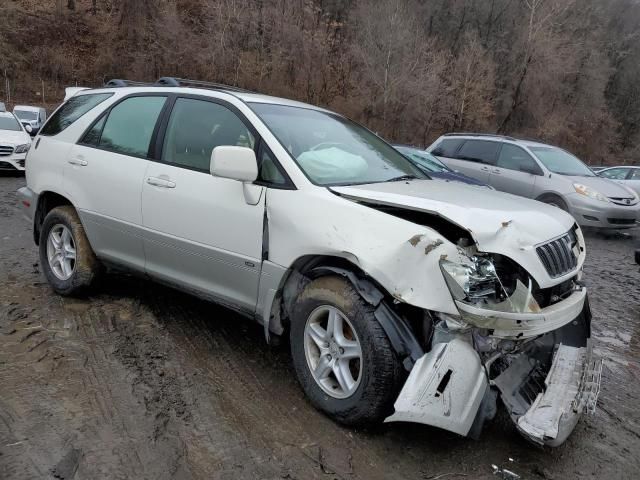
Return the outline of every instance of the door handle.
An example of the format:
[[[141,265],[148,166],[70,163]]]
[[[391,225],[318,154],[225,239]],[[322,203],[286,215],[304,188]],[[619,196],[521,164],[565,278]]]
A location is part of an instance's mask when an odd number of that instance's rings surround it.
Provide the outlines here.
[[[88,162],[82,157],[75,157],[68,160],[69,165],[70,164],[80,166],[87,166],[88,164]]]
[[[496,168],[497,169],[492,169],[491,172],[497,174],[501,174],[501,170]]]
[[[176,183],[168,179],[155,177],[148,177],[146,181],[149,185],[155,186],[163,188],[174,188],[176,187]]]
[[[485,171],[489,171],[489,168],[486,166],[484,166],[480,168],[482,169],[480,170]]]

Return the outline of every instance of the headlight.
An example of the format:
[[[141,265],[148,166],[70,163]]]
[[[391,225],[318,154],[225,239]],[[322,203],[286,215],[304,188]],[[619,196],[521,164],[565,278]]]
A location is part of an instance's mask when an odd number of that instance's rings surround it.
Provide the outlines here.
[[[608,198],[600,193],[582,184],[574,183],[573,185],[576,192],[582,195],[601,201],[605,202],[609,202]]]
[[[528,286],[518,279],[513,279],[507,283],[499,278],[493,261],[490,257],[482,256],[470,256],[467,261],[460,263],[453,262],[445,259],[440,262],[441,269],[448,287],[455,300],[480,308],[496,311],[517,313],[540,312],[540,307],[532,295],[532,280],[528,279]]]
[[[14,153],[19,154],[28,152],[28,151],[30,148],[31,144],[21,144],[23,145],[19,145],[15,148]]]

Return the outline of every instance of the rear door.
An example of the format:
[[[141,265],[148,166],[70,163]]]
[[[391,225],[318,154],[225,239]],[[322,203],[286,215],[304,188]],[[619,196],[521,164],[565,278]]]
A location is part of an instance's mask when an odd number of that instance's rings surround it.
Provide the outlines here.
[[[507,143],[503,143],[495,166],[491,168],[491,173],[489,179],[489,184],[497,190],[522,196],[532,198],[534,193],[534,187],[537,178],[541,178],[543,172],[535,160],[525,150],[518,146]]]
[[[458,171],[484,183],[489,183],[490,169],[495,164],[500,147],[500,141],[464,139],[456,152],[451,152],[452,157],[448,157],[441,159],[453,170]]]
[[[167,100],[167,95],[144,95],[125,97],[97,119],[69,154],[64,172],[65,189],[74,200],[93,248],[98,256],[143,271],[145,260],[142,238],[141,193],[144,176],[147,166],[150,149],[160,114]]]
[[[158,141],[161,152],[161,162],[149,162],[142,189],[142,210],[147,273],[184,288],[199,292],[220,302],[253,313],[257,299],[262,253],[263,222],[266,188],[255,184],[244,185],[240,181],[212,176],[210,172],[210,157],[214,147],[226,145],[256,147],[257,135],[248,121],[232,106],[223,101],[206,97],[185,97],[177,97],[171,112],[163,122],[165,132]],[[258,201],[254,204],[247,202],[244,193],[244,188],[253,189]]]

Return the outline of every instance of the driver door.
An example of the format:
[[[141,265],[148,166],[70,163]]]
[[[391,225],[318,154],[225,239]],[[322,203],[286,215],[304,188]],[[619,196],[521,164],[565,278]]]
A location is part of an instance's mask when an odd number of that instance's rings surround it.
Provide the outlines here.
[[[153,276],[212,298],[222,303],[253,313],[257,299],[259,275],[261,266],[265,187],[250,186],[259,190],[259,201],[250,205],[245,199],[242,182],[213,176],[209,173],[211,152],[216,146],[229,145],[254,147],[256,135],[228,105],[207,99],[177,98],[166,123],[160,162],[149,162],[142,189],[142,210],[147,272]]]

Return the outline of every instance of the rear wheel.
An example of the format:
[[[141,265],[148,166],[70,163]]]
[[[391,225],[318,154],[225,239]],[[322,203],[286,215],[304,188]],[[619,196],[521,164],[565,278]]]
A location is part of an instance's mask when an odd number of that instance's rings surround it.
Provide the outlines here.
[[[63,295],[70,295],[80,293],[92,284],[101,271],[101,266],[94,253],[84,232],[83,227],[74,208],[70,206],[63,206],[52,209],[47,215],[40,230],[39,253],[41,266],[49,283],[56,292]]]
[[[290,336],[293,361],[299,382],[310,400],[316,407],[343,424],[358,425],[379,422],[392,412],[392,406],[405,375],[402,366],[394,352],[384,331],[374,316],[374,308],[362,299],[350,283],[339,277],[323,277],[310,282],[297,299],[293,314]]]

